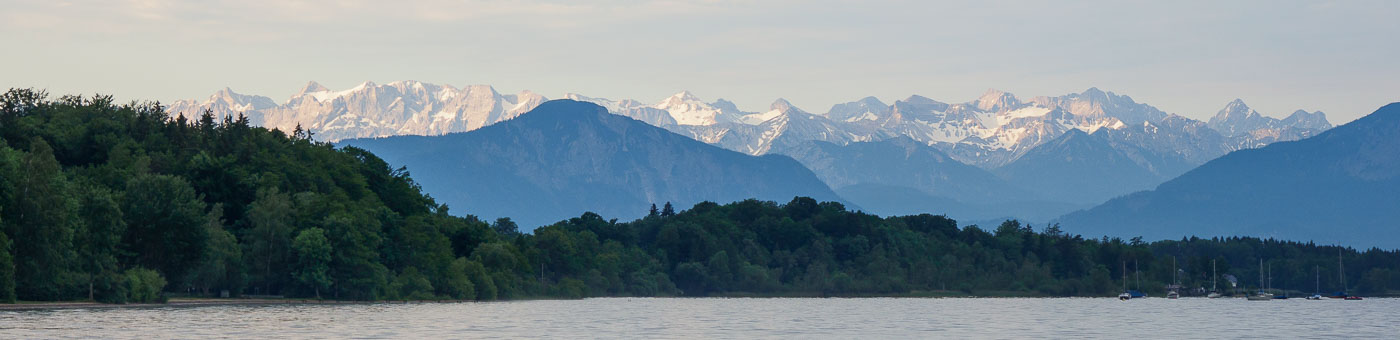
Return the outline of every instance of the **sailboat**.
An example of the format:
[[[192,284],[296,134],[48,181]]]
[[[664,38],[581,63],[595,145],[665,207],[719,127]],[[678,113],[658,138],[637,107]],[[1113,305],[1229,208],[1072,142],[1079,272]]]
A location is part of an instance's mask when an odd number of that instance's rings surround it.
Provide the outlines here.
[[[1128,290],[1128,294],[1133,298],[1145,298],[1146,294],[1140,291],[1141,280],[1139,267],[1137,259],[1135,262],[1135,289],[1131,290]]]
[[[1315,265],[1315,294],[1310,296],[1306,297],[1307,300],[1320,300],[1323,298],[1320,294],[1320,267]]]
[[[1125,260],[1122,264],[1123,289],[1124,292],[1118,295],[1119,300],[1124,301],[1128,300],[1132,298],[1132,294],[1128,291],[1127,287],[1126,264]]]
[[[1217,284],[1217,278],[1218,274],[1216,271],[1216,265],[1215,260],[1212,260],[1212,287],[1210,292],[1207,297],[1210,298],[1218,298],[1222,297],[1222,294],[1218,292],[1216,282]]]
[[[1344,266],[1342,260],[1342,249],[1338,247],[1339,278],[1342,290],[1333,294],[1333,295],[1328,298],[1350,300],[1362,300],[1362,298],[1358,296],[1351,296],[1346,293],[1346,285],[1344,271]]]
[[[1272,263],[1269,263],[1267,272],[1268,272],[1268,280],[1267,291],[1275,291],[1272,285]],[[1289,298],[1286,292],[1280,294],[1274,294],[1273,297],[1275,299],[1287,299]]]
[[[1177,258],[1173,257],[1173,267],[1172,271],[1173,275],[1173,279],[1171,288],[1167,294],[1167,299],[1179,299],[1180,295],[1177,288],[1178,287],[1177,278],[1176,259]]]
[[[1266,292],[1262,288],[1265,282],[1264,269],[1263,261],[1264,260],[1260,259],[1260,284],[1261,289],[1256,293],[1251,295],[1247,295],[1246,297],[1248,301],[1266,301],[1273,300],[1274,296]]]

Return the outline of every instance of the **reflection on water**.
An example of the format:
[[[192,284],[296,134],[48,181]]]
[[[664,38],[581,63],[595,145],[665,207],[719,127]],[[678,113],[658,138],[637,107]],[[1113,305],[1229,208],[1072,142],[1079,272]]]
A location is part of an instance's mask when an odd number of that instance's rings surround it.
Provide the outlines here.
[[[1112,298],[1018,299],[937,299],[909,298],[813,299],[748,299],[606,298],[569,301],[528,301],[484,303],[230,306],[0,311],[0,339],[89,337],[114,338],[648,338],[909,338],[913,337],[1078,338],[1229,338],[1252,337],[1279,338],[1391,338],[1400,333],[1400,299],[1336,300],[1308,301],[1299,299],[1251,302],[1240,299],[1145,299],[1122,302]]]

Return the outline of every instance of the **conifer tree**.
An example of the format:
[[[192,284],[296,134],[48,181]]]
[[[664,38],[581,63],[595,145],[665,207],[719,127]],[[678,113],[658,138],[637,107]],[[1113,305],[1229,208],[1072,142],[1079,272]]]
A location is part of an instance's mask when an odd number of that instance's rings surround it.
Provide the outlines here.
[[[669,201],[664,204],[664,207],[661,213],[662,218],[663,217],[667,217],[674,216],[676,212],[675,211],[671,203]]]

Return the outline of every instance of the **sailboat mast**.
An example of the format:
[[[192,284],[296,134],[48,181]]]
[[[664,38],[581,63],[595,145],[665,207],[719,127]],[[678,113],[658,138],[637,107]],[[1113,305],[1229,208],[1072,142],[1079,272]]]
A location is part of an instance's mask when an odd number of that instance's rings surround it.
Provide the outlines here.
[[[1216,265],[1215,260],[1212,260],[1212,292],[1215,292],[1217,288],[1216,285],[1216,276],[1217,278]]]
[[[1173,269],[1172,273],[1173,275],[1173,279],[1172,284],[1175,285],[1177,280],[1176,258],[1173,255]]]
[[[1342,260],[1342,250],[1339,246],[1338,250],[1339,266],[1339,279],[1341,286],[1341,291],[1345,294],[1347,287],[1345,281],[1344,270],[1344,266]]]

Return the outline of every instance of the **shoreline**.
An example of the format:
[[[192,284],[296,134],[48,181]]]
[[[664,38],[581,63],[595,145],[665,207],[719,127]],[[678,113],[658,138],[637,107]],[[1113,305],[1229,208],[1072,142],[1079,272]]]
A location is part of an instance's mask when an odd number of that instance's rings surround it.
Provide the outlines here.
[[[13,304],[0,304],[0,311],[24,311],[47,310],[84,309],[148,308],[171,307],[234,306],[241,305],[257,306],[262,305],[330,305],[375,304],[442,303],[479,302],[475,300],[390,300],[368,301],[264,298],[172,298],[165,303],[144,303],[114,304],[86,301],[53,302],[37,301],[23,301]],[[1050,297],[1027,294],[998,294],[976,295],[959,292],[914,292],[906,294],[862,294],[840,295],[802,294],[750,294],[736,293],[699,297],[665,296],[672,298],[855,298],[1004,298],[1029,297]],[[576,299],[540,297],[525,297],[518,299],[489,301],[500,302],[544,300],[574,300]],[[634,298],[637,296],[598,296],[588,298]]]
[[[395,304],[418,303],[441,303],[474,302],[473,300],[409,300],[405,301],[395,300],[370,301],[332,300],[300,299],[269,299],[261,298],[253,299],[231,298],[226,299],[216,298],[197,298],[193,299],[178,298],[162,303],[146,303],[112,304],[86,301],[66,302],[34,302],[24,301],[13,304],[0,304],[0,311],[60,310],[69,309],[101,309],[134,308],[185,307],[226,306],[247,305],[251,306],[266,305],[340,305],[363,304]]]
[[[517,299],[485,301],[467,300],[386,300],[370,301],[336,300],[257,298],[173,298],[165,303],[147,303],[113,304],[85,301],[59,302],[24,301],[13,304],[0,304],[0,312],[9,311],[61,310],[70,309],[101,309],[222,306],[305,305],[357,305],[382,304],[447,303],[482,302],[503,302],[549,300],[578,300],[564,298],[526,297]],[[1007,294],[1010,292],[979,292],[980,294],[968,294],[961,292],[943,292],[919,292],[908,294],[865,294],[843,295],[775,294],[726,294],[698,297],[666,296],[650,297],[624,296],[604,296],[590,297],[586,299],[609,298],[732,298],[747,299],[825,298],[844,299],[899,298],[1003,299],[1008,298],[1112,298],[1112,296],[1051,296],[1031,294]],[[1394,298],[1394,294],[1367,298]],[[1204,298],[1202,295],[1182,298]]]

